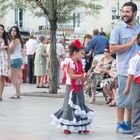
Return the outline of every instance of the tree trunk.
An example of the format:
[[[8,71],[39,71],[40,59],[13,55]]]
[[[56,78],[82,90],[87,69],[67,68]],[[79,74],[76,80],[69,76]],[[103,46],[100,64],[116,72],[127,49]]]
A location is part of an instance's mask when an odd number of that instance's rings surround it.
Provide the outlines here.
[[[51,40],[50,44],[51,42],[50,47],[50,54],[51,52],[50,57],[50,67],[49,82],[49,93],[53,94],[57,94],[57,90],[58,78],[57,74],[58,72],[58,64],[56,50],[56,37],[57,21],[55,20],[51,20],[50,23],[50,42]]]

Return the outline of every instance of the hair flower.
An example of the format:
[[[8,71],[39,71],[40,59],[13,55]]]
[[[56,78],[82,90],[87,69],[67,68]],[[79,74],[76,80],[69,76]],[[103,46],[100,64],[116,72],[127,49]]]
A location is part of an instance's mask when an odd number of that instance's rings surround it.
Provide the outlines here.
[[[75,39],[73,42],[74,46],[79,49],[82,48],[82,45],[80,41],[78,40],[80,39]]]

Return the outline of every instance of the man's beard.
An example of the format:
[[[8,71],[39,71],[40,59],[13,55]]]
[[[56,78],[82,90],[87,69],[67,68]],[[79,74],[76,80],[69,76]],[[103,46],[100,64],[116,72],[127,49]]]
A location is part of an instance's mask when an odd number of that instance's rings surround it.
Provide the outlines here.
[[[123,16],[122,19],[126,24],[128,24],[132,22],[134,17],[133,14],[131,17]],[[126,20],[124,20],[125,17],[129,18]]]

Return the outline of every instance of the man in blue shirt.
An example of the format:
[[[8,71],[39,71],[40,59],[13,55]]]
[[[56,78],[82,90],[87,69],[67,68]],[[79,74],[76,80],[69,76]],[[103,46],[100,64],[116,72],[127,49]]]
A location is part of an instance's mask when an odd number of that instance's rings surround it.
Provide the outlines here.
[[[93,36],[89,44],[90,45],[86,47],[86,52],[89,52],[92,48],[93,51],[94,59],[97,59],[99,62],[103,56],[104,50],[105,48],[109,46],[109,42],[107,38],[104,36],[99,34],[99,30],[97,29],[96,29],[94,30],[93,31],[94,38]]]
[[[136,43],[137,35],[140,31],[140,26],[135,23],[136,19],[135,19],[137,11],[137,6],[135,3],[131,2],[127,2],[123,5],[122,10],[122,18],[123,22],[112,30],[110,38],[110,50],[112,53],[116,53],[117,75],[118,73],[118,84],[119,88],[116,102],[117,108],[117,118],[118,120],[116,132],[118,132],[128,134],[132,133],[131,128],[131,113],[132,103],[131,94],[130,94],[127,96],[123,95],[127,79],[129,63],[129,60],[138,52],[139,48]],[[124,122],[124,112],[126,109],[126,122]],[[132,121],[134,118],[133,116]]]

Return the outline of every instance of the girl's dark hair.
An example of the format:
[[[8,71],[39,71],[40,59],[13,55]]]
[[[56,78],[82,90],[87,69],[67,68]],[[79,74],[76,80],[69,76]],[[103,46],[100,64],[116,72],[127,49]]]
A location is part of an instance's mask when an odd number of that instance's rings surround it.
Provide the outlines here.
[[[92,37],[92,35],[88,34],[87,33],[84,37],[84,40],[87,38],[91,39]]]
[[[78,52],[83,49],[85,49],[83,47],[79,48],[78,48],[72,43],[71,43],[68,48],[69,48],[69,52],[70,56],[72,56],[74,52]]]
[[[92,39],[92,35],[88,34],[87,33],[84,37],[83,47],[84,45],[85,47],[85,40],[86,38],[91,39]]]
[[[136,12],[137,12],[137,5],[133,2],[127,2],[125,3],[124,3],[123,7],[127,6],[131,6],[132,8],[133,13]]]
[[[14,38],[11,36],[11,32],[14,27],[16,31],[16,35],[14,39],[19,38],[18,39],[20,40],[22,48],[23,48],[23,40],[22,40],[19,28],[17,26],[13,26],[13,28],[12,26],[9,32],[10,40],[12,40]]]
[[[3,36],[2,37],[4,40],[5,45],[8,46],[8,37],[4,27],[4,25],[0,24],[0,28],[1,26],[4,30]]]

